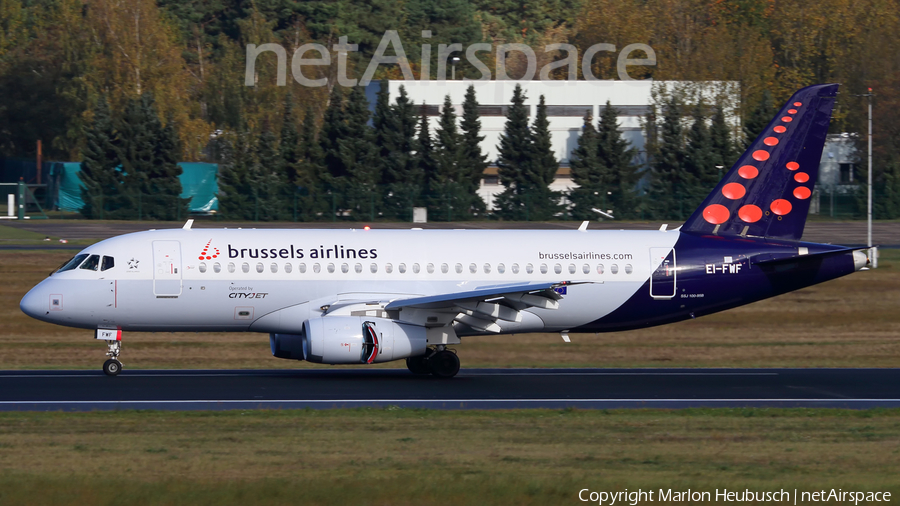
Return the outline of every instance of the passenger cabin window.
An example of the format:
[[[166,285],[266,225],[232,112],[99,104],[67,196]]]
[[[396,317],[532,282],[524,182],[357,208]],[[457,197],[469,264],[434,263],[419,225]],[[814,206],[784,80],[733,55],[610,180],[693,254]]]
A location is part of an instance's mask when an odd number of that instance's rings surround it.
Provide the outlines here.
[[[441,266],[441,271],[443,274],[447,274],[449,272],[449,268],[448,264],[444,263],[442,263]]]
[[[526,266],[526,273],[528,274],[532,274],[534,270],[533,264],[529,263]]]
[[[604,275],[604,265],[602,264],[598,264],[597,267],[597,273],[602,275],[603,273]]]
[[[455,265],[455,269],[456,273],[461,274],[463,271],[463,266],[460,262]]]
[[[105,271],[110,269],[114,267],[115,265],[114,258],[109,256],[103,256],[101,264],[101,271]]]
[[[300,263],[298,266],[299,272],[302,274],[306,272],[306,264],[304,263]]]
[[[561,264],[558,264],[558,263],[554,265],[554,270],[555,274],[561,274],[562,270],[562,268]]]
[[[277,263],[273,262],[270,265],[270,271],[273,273],[277,273],[278,271],[278,267]]]
[[[289,262],[285,264],[284,269],[285,273],[291,273],[293,268],[291,262],[290,264]]]
[[[584,274],[589,274],[591,269],[590,268],[589,264],[583,264],[582,270]]]
[[[376,263],[371,263],[370,266],[370,272],[373,273],[377,273],[378,267]]]
[[[234,273],[236,269],[235,270],[235,265],[233,262],[229,262],[227,265],[227,271],[230,273]]]
[[[503,263],[499,263],[501,264],[498,264],[497,269],[498,273],[502,274],[505,273],[505,266]]]
[[[548,270],[548,268],[547,264],[541,264],[540,269],[541,274],[547,274]]]
[[[99,255],[90,255],[84,262],[80,267],[80,269],[89,270],[94,270],[94,271],[98,270],[100,259]]]
[[[616,264],[612,264],[610,267],[610,272],[613,274],[617,274],[618,272],[618,265]]]
[[[385,268],[385,272],[389,274],[392,273],[393,269],[393,267],[391,263],[386,263]]]
[[[264,270],[264,265],[260,262],[259,261],[256,265],[256,270],[258,273],[262,273]]]
[[[406,267],[405,263],[400,263],[398,266],[398,270],[401,274],[406,272]]]
[[[514,274],[518,274],[519,272],[519,266],[517,263],[513,263],[515,264],[512,264],[511,269]]]
[[[217,262],[213,264],[213,271],[216,273],[220,273],[221,271],[221,264]]]
[[[418,274],[420,271],[420,267],[418,263],[414,263],[412,267],[414,273]]]
[[[356,263],[354,267],[355,272],[358,273],[362,273],[363,269],[363,267],[361,263]]]
[[[471,263],[469,267],[469,269],[470,273],[475,274],[477,271],[477,266],[475,263]]]
[[[250,268],[248,263],[247,262],[243,262],[245,263],[242,263],[241,269],[243,273],[249,273]]]
[[[633,266],[630,264],[626,264],[624,267],[626,275],[627,274],[632,274],[633,270]]]
[[[206,266],[205,262],[201,262],[198,267],[200,273],[205,273],[207,270],[207,264]]]

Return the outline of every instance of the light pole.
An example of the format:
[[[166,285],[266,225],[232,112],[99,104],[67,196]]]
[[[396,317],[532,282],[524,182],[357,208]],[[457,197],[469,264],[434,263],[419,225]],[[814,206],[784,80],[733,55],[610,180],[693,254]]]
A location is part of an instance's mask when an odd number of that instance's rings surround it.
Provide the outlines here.
[[[455,68],[456,64],[460,61],[460,59],[457,55],[452,58],[451,71],[451,80],[455,80]]]
[[[877,252],[873,251],[872,226],[873,186],[873,172],[872,159],[873,161],[872,146],[873,136],[872,132],[873,128],[872,115],[872,99],[874,95],[870,87],[867,94],[852,95],[860,97],[867,97],[868,103],[868,170],[867,193],[867,243],[869,258],[872,265],[877,267],[877,258],[874,258]]]

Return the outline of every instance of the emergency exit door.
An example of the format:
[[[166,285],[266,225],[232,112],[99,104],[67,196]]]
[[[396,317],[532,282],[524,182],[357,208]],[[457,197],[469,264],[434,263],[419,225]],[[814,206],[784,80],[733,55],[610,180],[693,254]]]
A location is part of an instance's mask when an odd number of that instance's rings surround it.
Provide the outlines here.
[[[158,296],[177,296],[181,294],[182,290],[182,267],[180,245],[179,241],[166,240],[164,241],[153,241],[154,281],[154,294]]]
[[[670,299],[674,297],[676,293],[676,280],[677,276],[675,250],[672,248],[650,248],[651,273],[650,284],[650,294],[655,299]]]

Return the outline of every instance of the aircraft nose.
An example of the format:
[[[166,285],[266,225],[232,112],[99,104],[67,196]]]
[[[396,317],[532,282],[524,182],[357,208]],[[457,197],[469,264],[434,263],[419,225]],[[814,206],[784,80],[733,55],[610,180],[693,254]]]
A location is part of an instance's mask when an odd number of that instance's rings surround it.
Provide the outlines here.
[[[35,287],[26,294],[22,299],[20,303],[20,310],[27,315],[33,318],[39,319],[47,313],[46,300],[46,296],[43,290],[38,287]]]

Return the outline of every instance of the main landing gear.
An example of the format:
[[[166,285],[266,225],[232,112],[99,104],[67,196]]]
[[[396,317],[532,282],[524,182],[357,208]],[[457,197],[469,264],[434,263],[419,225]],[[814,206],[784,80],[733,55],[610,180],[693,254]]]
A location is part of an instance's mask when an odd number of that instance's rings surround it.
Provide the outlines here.
[[[444,345],[439,345],[430,350],[428,354],[416,357],[410,357],[406,359],[406,363],[409,370],[414,374],[423,375],[429,373],[439,378],[452,378],[459,372],[460,366],[460,362],[458,356],[453,351],[446,349]]]
[[[109,376],[116,376],[121,372],[123,365],[118,359],[121,349],[121,341],[115,340],[116,341],[110,340],[107,343],[108,349],[107,354],[110,358],[104,362],[103,367],[104,373]]]

